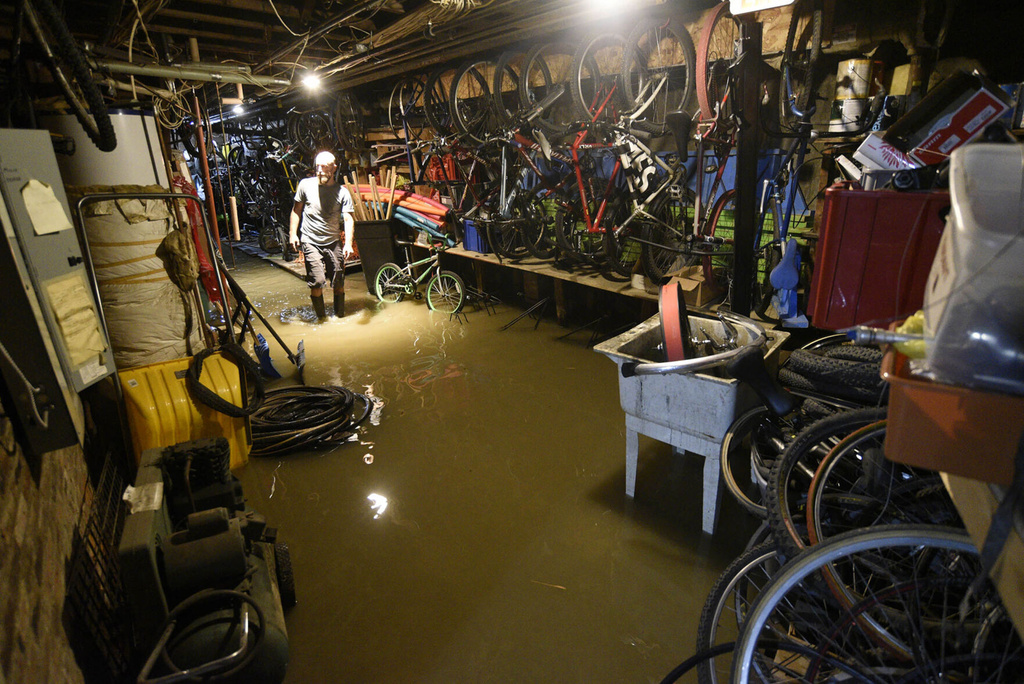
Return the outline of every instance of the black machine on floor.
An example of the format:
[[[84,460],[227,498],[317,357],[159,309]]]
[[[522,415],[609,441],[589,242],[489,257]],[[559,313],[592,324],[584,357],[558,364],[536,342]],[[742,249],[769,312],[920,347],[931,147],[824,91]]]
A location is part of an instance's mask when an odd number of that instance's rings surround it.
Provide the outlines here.
[[[138,682],[150,684],[192,681],[258,684],[278,684],[284,679],[288,658],[288,642],[283,609],[294,604],[295,593],[287,547],[276,542],[276,533],[259,514],[246,507],[239,482],[229,471],[230,448],[226,439],[198,440],[143,452],[135,484],[125,495],[131,507],[119,548],[122,576],[134,626],[136,648],[142,655]]]

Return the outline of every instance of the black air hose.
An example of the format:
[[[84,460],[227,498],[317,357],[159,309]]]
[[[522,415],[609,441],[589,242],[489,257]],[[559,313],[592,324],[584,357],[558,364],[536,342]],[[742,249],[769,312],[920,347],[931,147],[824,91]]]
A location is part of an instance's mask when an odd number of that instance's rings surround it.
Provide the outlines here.
[[[309,450],[335,447],[347,441],[356,427],[368,417],[373,403],[365,396],[338,386],[316,387],[296,386],[267,391],[263,404],[253,415],[251,421],[253,440],[251,454],[255,456],[275,456],[298,450]],[[363,404],[362,414],[355,418],[352,412],[358,398]]]

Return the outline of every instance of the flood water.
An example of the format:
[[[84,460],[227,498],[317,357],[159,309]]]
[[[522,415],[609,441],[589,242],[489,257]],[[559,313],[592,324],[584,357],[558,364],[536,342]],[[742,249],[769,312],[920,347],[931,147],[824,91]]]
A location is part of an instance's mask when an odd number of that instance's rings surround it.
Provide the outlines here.
[[[523,320],[503,332],[500,328],[522,313],[522,307],[499,304],[493,312],[468,307],[462,321],[430,312],[422,300],[383,305],[367,295],[362,273],[349,273],[346,318],[314,323],[304,281],[265,262],[238,253],[233,276],[290,347],[305,341],[307,385],[338,385],[375,397],[376,409],[352,441],[337,448],[264,459],[253,457],[239,473],[248,500],[290,546],[299,604],[286,615],[290,642],[288,683],[657,682],[695,650],[697,624],[705,596],[721,570],[742,549],[754,526],[724,493],[717,534],[701,535],[701,458],[673,456],[667,446],[642,437],[636,500],[624,496],[625,431],[614,362],[588,347],[589,333],[570,335],[552,319]],[[286,378],[269,383],[270,388],[298,382],[284,352],[271,340],[271,356]]]

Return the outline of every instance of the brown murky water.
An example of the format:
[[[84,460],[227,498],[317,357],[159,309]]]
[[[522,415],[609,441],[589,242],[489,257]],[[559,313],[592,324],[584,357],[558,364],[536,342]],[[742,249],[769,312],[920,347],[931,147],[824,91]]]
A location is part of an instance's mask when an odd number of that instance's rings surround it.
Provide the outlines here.
[[[522,312],[501,304],[493,314],[470,308],[461,322],[430,312],[422,300],[383,306],[367,295],[361,273],[349,274],[347,318],[314,324],[304,283],[291,274],[240,254],[233,275],[290,346],[304,339],[308,359],[304,378],[307,385],[339,385],[375,396],[378,408],[354,441],[334,450],[252,460],[240,474],[249,503],[266,517],[290,546],[299,602],[287,615],[291,652],[287,682],[411,682],[656,682],[695,650],[697,623],[706,593],[725,564],[741,550],[754,526],[724,494],[718,531],[712,538],[700,534],[701,459],[673,457],[667,446],[642,438],[636,501],[624,497],[625,434],[614,362],[586,347],[587,333],[557,339],[567,331],[551,321],[524,320],[504,332],[499,329]],[[297,381],[284,353],[271,341],[271,353],[286,383]]]

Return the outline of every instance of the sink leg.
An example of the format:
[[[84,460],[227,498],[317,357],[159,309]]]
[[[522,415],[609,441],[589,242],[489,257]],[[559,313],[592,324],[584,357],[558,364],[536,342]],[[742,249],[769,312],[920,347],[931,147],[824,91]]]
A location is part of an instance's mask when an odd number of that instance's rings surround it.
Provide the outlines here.
[[[626,496],[630,498],[634,498],[638,460],[639,438],[638,432],[627,427],[626,432],[626,459],[625,484]]]
[[[716,454],[712,456],[704,455],[703,480],[703,503],[702,526],[703,532],[710,534],[714,532],[719,505],[720,461],[720,456]]]

